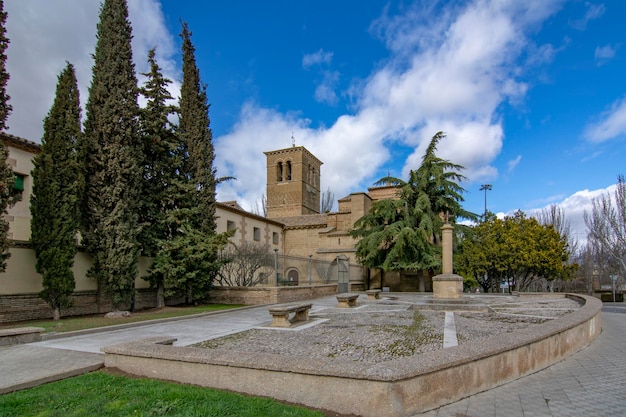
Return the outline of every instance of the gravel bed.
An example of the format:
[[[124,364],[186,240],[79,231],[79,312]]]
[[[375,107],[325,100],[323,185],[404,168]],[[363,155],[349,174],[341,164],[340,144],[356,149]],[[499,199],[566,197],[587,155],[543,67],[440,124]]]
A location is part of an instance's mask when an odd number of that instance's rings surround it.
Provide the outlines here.
[[[444,311],[410,310],[412,304],[421,301],[406,296],[374,302],[359,301],[359,309],[343,309],[329,308],[309,315],[320,324],[298,330],[254,329],[200,343],[194,346],[212,349],[226,349],[234,351],[277,354],[295,356],[333,358],[371,363],[378,363],[435,350],[443,349]],[[524,298],[523,303],[516,297],[496,297],[480,300],[492,308],[492,313],[455,312],[455,321],[459,344],[511,332],[544,322],[575,310],[581,306],[578,302],[565,298],[552,299],[538,298]]]

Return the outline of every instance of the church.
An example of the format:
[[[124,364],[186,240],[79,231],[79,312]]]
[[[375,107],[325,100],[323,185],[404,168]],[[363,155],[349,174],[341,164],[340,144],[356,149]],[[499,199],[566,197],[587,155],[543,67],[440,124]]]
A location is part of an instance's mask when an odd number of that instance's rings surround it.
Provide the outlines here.
[[[259,271],[267,275],[258,285],[304,285],[337,282],[341,291],[357,291],[380,287],[392,291],[432,291],[432,279],[427,274],[406,272],[401,273],[370,270],[359,264],[355,254],[356,241],[348,234],[355,222],[367,212],[376,200],[395,198],[397,189],[392,186],[371,187],[365,192],[352,193],[338,200],[337,212],[320,213],[320,183],[322,162],[306,148],[294,145],[290,147],[266,152],[266,217],[246,211],[234,201],[217,203],[216,216],[217,232],[235,231],[231,241],[235,246],[247,242],[266,246],[275,258],[276,272]],[[32,190],[32,157],[42,150],[38,143],[1,132],[0,137],[8,152],[7,162],[16,173],[15,192],[21,195],[21,200],[8,210],[9,237],[13,242],[6,272],[0,274],[3,284],[0,288],[0,311],[3,298],[18,296],[36,297],[42,288],[40,275],[36,272],[34,251],[30,247],[30,197]],[[79,252],[74,267],[77,293],[95,291],[95,284],[85,276],[90,262],[87,255]],[[141,258],[136,286],[138,290],[147,290],[150,285],[140,277],[149,269],[150,259]]]

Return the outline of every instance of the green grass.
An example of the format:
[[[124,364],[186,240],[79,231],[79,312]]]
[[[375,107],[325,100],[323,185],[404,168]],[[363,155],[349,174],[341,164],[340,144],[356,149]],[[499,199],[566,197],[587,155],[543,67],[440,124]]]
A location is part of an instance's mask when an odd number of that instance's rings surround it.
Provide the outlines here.
[[[134,312],[130,317],[120,318],[105,318],[104,314],[85,316],[63,318],[57,321],[51,320],[37,320],[25,322],[13,323],[0,326],[0,329],[21,327],[28,326],[40,327],[44,328],[46,332],[65,332],[103,327],[114,325],[138,322],[157,319],[177,317],[207,312],[242,307],[242,305],[209,304],[205,305],[182,307],[166,307],[162,309],[152,309]]]
[[[100,371],[0,396],[0,417],[26,416],[41,417],[94,417],[133,416],[150,417],[154,416],[201,417],[211,416],[220,417],[274,416],[324,417],[324,413],[300,407],[287,405],[271,399],[252,397],[200,387],[148,379],[130,378]]]

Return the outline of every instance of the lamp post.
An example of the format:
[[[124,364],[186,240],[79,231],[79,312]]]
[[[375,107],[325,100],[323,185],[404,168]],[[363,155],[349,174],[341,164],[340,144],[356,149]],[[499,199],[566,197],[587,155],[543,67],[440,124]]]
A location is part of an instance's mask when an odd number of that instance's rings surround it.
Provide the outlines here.
[[[615,307],[616,295],[615,293],[616,289],[616,281],[618,277],[617,275],[610,275],[610,278],[612,282],[613,301],[614,312],[616,312],[616,305]]]
[[[312,256],[314,255],[309,255],[309,275],[309,286],[312,286]]]
[[[480,191],[484,191],[484,205],[485,207],[484,212],[484,216],[486,222],[487,216],[487,192],[488,190],[492,190],[492,185],[490,184],[484,184],[480,186]]]
[[[274,250],[274,264],[275,274],[274,272],[275,278],[275,286],[278,287],[278,258],[277,253],[278,255],[278,250],[276,247]]]

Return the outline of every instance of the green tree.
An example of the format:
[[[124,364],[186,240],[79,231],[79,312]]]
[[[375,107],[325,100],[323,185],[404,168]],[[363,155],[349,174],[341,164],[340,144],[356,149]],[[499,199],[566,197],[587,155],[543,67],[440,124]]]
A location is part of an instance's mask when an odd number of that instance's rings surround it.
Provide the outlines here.
[[[210,128],[209,107],[207,101],[206,86],[201,84],[201,80],[195,57],[195,48],[191,41],[191,33],[187,24],[183,22],[181,35],[182,41],[183,81],[181,87],[179,128],[178,132],[182,143],[187,152],[184,169],[195,185],[194,204],[199,210],[199,215],[197,219],[192,219],[199,229],[207,233],[215,233],[216,227],[215,219],[216,205],[216,186],[218,181],[216,177],[216,171],[213,166],[214,158],[214,150],[212,142],[212,132]]]
[[[68,296],[74,291],[75,283],[72,268],[77,248],[76,236],[79,226],[78,193],[80,172],[77,159],[76,148],[81,132],[79,93],[74,67],[69,63],[59,76],[54,103],[50,111],[44,120],[44,129],[41,152],[33,158],[33,189],[31,197],[31,239],[36,255],[36,269],[42,276],[43,289],[39,295],[52,307],[55,321],[60,318],[60,309],[68,305]]]
[[[93,265],[87,274],[97,280],[100,293],[103,288],[110,297],[115,308],[128,306],[134,294],[134,281],[137,274],[137,264],[139,251],[138,236],[140,230],[137,211],[140,205],[142,169],[141,142],[139,134],[137,97],[138,93],[131,48],[132,29],[128,17],[126,0],[105,0],[100,10],[100,19],[97,29],[97,42],[94,57],[93,76],[86,108],[86,118],[84,131],[85,141],[81,152],[85,159],[84,165],[85,187],[83,197],[83,241],[93,260]]]
[[[14,204],[17,198],[13,191],[13,187],[15,180],[15,176],[12,169],[7,164],[8,153],[3,141],[0,141],[0,273],[6,270],[6,261],[10,255],[8,251],[10,242],[8,238],[9,224],[5,217],[8,212],[8,208]],[[4,10],[4,2],[0,0],[0,131],[4,132],[7,128],[7,119],[13,107],[9,104],[10,97],[7,93],[6,88],[9,79],[9,75],[6,71],[6,50],[10,41],[6,35],[6,24],[7,14]]]
[[[173,99],[167,88],[171,81],[163,76],[161,69],[155,59],[155,48],[149,51],[148,60],[150,67],[150,72],[142,74],[147,77],[145,84],[139,91],[147,100],[145,108],[140,109],[139,117],[143,144],[143,173],[141,205],[139,215],[142,231],[139,239],[141,243],[143,254],[147,256],[155,256],[158,249],[158,239],[168,239],[173,234],[172,226],[166,219],[167,213],[181,204],[175,197],[180,194],[172,190],[177,186],[178,176],[182,168],[181,164],[182,160],[179,143],[175,131],[175,126],[170,122],[169,117],[177,112],[177,107],[167,103]]]
[[[6,22],[8,14],[4,10],[4,1],[0,0],[0,131],[4,131],[8,128],[7,123],[8,117],[12,111],[12,107],[9,103],[10,97],[7,92],[7,84],[10,76],[6,70],[6,64],[7,58],[6,51],[11,40],[7,39]]]
[[[182,37],[183,82],[181,88],[179,123],[177,131],[180,156],[180,174],[177,178],[176,186],[172,190],[172,195],[177,201],[175,208],[168,211],[166,217],[172,226],[170,236],[166,239],[158,241],[158,250],[149,278],[153,285],[163,286],[165,295],[184,296],[188,304],[206,298],[221,266],[224,261],[219,259],[218,253],[227,243],[232,233],[217,234],[215,221],[216,203],[216,184],[228,178],[216,179],[216,171],[213,165],[214,153],[207,100],[206,89],[201,83],[200,76],[195,59],[195,49],[191,41],[191,34],[186,23],[182,23]]]
[[[473,228],[472,232],[463,239],[461,253],[457,260],[458,269],[464,274],[476,280],[486,291],[497,292],[501,282],[508,282],[510,288],[514,286],[521,291],[526,291],[539,280],[546,279],[549,283],[557,279],[570,279],[578,266],[569,263],[570,252],[566,237],[562,236],[552,225],[542,225],[536,218],[529,218],[520,210],[513,215],[501,219],[491,216]]]
[[[433,137],[423,157],[421,166],[416,170],[411,170],[407,181],[392,177],[384,177],[376,183],[398,186],[398,199],[388,199],[375,202],[367,213],[355,223],[350,235],[359,240],[356,247],[356,256],[365,266],[390,271],[407,270],[411,271],[432,270],[440,267],[440,231],[445,219],[449,217],[453,221],[459,217],[475,219],[476,215],[466,211],[461,206],[464,190],[458,183],[464,178],[459,172],[463,167],[440,158],[435,154],[438,142],[446,136],[441,132],[437,132]]]
[[[167,251],[173,248],[173,240],[180,239],[182,232],[181,225],[191,217],[193,202],[194,188],[189,176],[184,171],[185,149],[176,133],[176,127],[169,120],[170,115],[178,113],[178,107],[168,104],[172,97],[167,89],[170,80],[164,77],[156,61],[154,48],[148,54],[150,72],[143,74],[148,78],[141,92],[147,100],[146,107],[140,110],[141,129],[144,149],[142,205],[140,211],[140,221],[143,226],[140,241],[145,255],[158,258],[145,278],[157,291],[157,307],[164,307],[166,276],[170,276],[176,267],[168,268],[167,263],[177,260],[176,255],[168,256]],[[168,280],[168,295],[175,295],[177,291],[171,291],[175,286]]]

